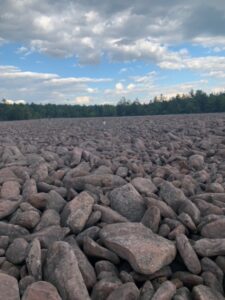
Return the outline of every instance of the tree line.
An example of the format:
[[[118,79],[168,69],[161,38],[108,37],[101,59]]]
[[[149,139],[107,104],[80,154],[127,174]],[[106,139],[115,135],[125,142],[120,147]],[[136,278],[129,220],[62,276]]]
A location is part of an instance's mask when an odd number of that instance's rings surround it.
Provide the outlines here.
[[[3,99],[0,105],[0,120],[6,121],[7,120],[20,120],[46,118],[66,118],[89,117],[125,116],[171,114],[209,113],[218,112],[225,112],[225,91],[217,94],[208,94],[200,90],[192,91],[187,95],[178,95],[167,101],[163,95],[156,97],[148,103],[141,104],[138,99],[131,101],[123,97],[116,105],[105,104],[101,105],[68,105],[44,104],[46,105],[30,103],[32,104],[7,104]]]

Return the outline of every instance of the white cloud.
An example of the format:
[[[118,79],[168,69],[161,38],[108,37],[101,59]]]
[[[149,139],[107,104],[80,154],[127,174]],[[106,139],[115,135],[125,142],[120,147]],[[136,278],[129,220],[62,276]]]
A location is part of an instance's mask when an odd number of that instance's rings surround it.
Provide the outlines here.
[[[91,99],[90,98],[89,96],[79,96],[75,98],[75,103],[81,105],[86,105],[90,104]]]
[[[124,90],[124,87],[122,83],[120,82],[116,84],[115,87],[116,91],[120,92]]]

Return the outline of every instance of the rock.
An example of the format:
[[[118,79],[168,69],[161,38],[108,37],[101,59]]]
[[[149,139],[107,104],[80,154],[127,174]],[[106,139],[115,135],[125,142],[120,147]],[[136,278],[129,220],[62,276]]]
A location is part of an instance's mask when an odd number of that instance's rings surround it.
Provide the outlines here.
[[[118,271],[114,264],[109,261],[105,260],[101,260],[95,263],[95,268],[97,275],[98,275],[103,272],[109,272],[115,274],[116,278],[118,274]]]
[[[153,294],[152,300],[171,300],[173,297],[176,291],[176,286],[170,281],[166,281],[162,283],[154,295]]]
[[[29,210],[23,211],[20,209],[18,209],[10,221],[13,224],[18,225],[24,227],[29,230],[32,229],[39,223],[40,219],[40,213],[37,211],[33,210]]]
[[[52,209],[46,209],[42,215],[40,222],[37,225],[35,229],[35,231],[39,231],[50,226],[56,225],[60,225],[60,216],[56,210]]]
[[[147,178],[135,177],[131,182],[131,183],[139,193],[143,194],[145,196],[151,196],[151,194],[156,192],[157,190],[156,186],[155,185],[151,180],[152,179]]]
[[[157,206],[150,206],[146,211],[141,221],[142,224],[149,228],[155,233],[159,232],[158,231],[159,225],[161,219],[160,210]]]
[[[34,179],[27,179],[24,184],[23,186],[23,190],[22,195],[24,200],[27,201],[33,194],[37,194],[37,188],[36,183]]]
[[[173,261],[176,255],[176,249],[173,243],[155,234],[149,229],[140,223],[117,223],[113,224],[107,225],[100,231],[100,237],[106,246],[113,251],[122,258],[128,261],[134,270],[142,274],[152,274]]]
[[[213,290],[215,290],[219,292],[223,295],[224,294],[223,287],[223,283],[219,282],[215,275],[211,272],[207,271],[206,272],[202,272],[201,277],[203,278],[204,282],[205,285],[209,287]]]
[[[116,175],[121,177],[124,178],[128,175],[128,168],[126,167],[121,167],[123,166],[119,167],[118,168],[116,172]]]
[[[184,212],[192,216],[192,218],[195,223],[199,223],[200,217],[200,212],[196,205],[189,200],[184,194],[183,191],[175,187],[172,183],[165,181],[161,184],[160,189],[160,195],[167,203],[170,206],[174,209],[174,211],[179,213]]]
[[[55,286],[58,290],[62,298],[66,300],[89,300],[90,298],[86,287],[83,280],[81,273],[79,269],[77,260],[72,248],[68,243],[59,241],[61,242],[54,242],[47,254],[47,256],[44,271],[44,278]]]
[[[203,283],[203,278],[197,275],[195,275],[189,272],[183,271],[179,271],[174,273],[173,274],[172,278],[176,278],[183,282],[184,285],[190,288],[192,288],[192,287]]]
[[[91,227],[98,223],[101,219],[102,215],[101,211],[97,210],[95,211],[93,211],[87,221],[86,226],[87,227]]]
[[[20,194],[20,184],[16,181],[7,181],[3,183],[1,190],[1,197],[5,199],[18,199],[18,198]]]
[[[191,300],[192,298],[191,299],[191,294],[188,288],[184,287],[180,287],[182,288],[177,289],[176,293],[173,298],[173,300]]]
[[[142,218],[145,212],[146,208],[145,204],[141,196],[131,184],[127,184],[115,189],[110,193],[110,202],[111,208],[132,222],[141,221]]]
[[[47,200],[46,208],[49,209],[53,209],[60,213],[63,209],[65,206],[67,202],[64,200],[60,194],[53,190],[52,189],[49,193],[49,196]]]
[[[215,262],[211,259],[207,257],[205,257],[201,259],[201,261],[202,271],[206,272],[210,272],[213,273],[221,284],[223,283],[223,272],[221,268],[216,264],[217,261]]]
[[[6,252],[6,257],[10,262],[14,264],[18,264],[22,263],[25,259],[26,255],[26,252],[28,245],[27,241],[23,238],[17,238],[10,244]]]
[[[19,287],[20,295],[23,295],[28,286],[35,282],[35,279],[31,276],[26,276],[22,278],[19,282]]]
[[[38,239],[34,239],[31,243],[29,247],[28,253],[26,259],[26,264],[28,272],[28,274],[32,276],[37,281],[42,279],[42,265],[41,248],[40,243]]]
[[[92,291],[91,298],[93,300],[102,300],[107,299],[108,296],[116,289],[122,284],[119,280],[115,278],[111,278],[110,280],[108,279],[101,279],[101,280],[97,282]]]
[[[201,231],[201,235],[204,237],[209,238],[214,238],[212,239],[219,238],[225,238],[225,217],[221,217],[220,219],[213,221],[209,223],[202,227]]]
[[[218,292],[204,285],[198,285],[193,288],[192,295],[194,299],[199,300],[224,300],[224,297]]]
[[[111,251],[101,246],[94,241],[88,237],[85,237],[83,241],[83,249],[86,255],[91,256],[97,257],[108,260],[115,264],[117,264],[119,263],[119,259],[117,255]]]
[[[14,277],[8,275],[0,272],[0,293],[1,299],[8,300],[20,300],[19,289],[17,281]]]
[[[116,175],[109,174],[105,175],[100,175],[90,174],[92,175],[88,175],[80,177],[76,177],[71,180],[70,181],[67,185],[74,188],[75,190],[79,191],[83,191],[85,187],[86,184],[90,184],[94,186],[106,187],[113,188],[126,184],[126,181],[120,177]]]
[[[75,239],[71,236],[69,236],[65,241],[69,243],[71,246],[73,250],[77,260],[78,264],[80,270],[84,281],[87,288],[89,289],[93,287],[96,282],[96,276],[94,268],[92,266],[87,258],[83,252],[79,247]]]
[[[165,218],[176,218],[177,216],[173,209],[164,202],[160,200],[152,198],[146,198],[145,201],[148,207],[155,206],[159,208],[161,216],[163,216]]]
[[[193,246],[198,255],[200,255],[204,257],[208,257],[221,255],[225,255],[225,239],[212,239],[204,238],[195,242],[194,246]]]
[[[53,285],[48,282],[44,281],[37,281],[28,286],[22,298],[22,300],[62,300],[62,299],[59,295],[57,290]]]
[[[189,157],[189,161],[188,161],[190,168],[192,168],[196,170],[202,170],[204,166],[204,157],[201,155],[195,154],[197,155],[193,155]]]
[[[86,192],[82,192],[65,206],[61,215],[62,224],[65,226],[69,226],[73,233],[77,234],[77,233],[81,232],[85,225],[92,211],[92,208],[94,203],[94,199]]]
[[[154,294],[155,293],[154,288],[151,282],[151,280],[150,282],[149,280],[145,282],[140,291],[140,300],[147,300],[151,299]]]
[[[9,242],[9,237],[8,236],[0,235],[0,249],[2,249],[6,250],[8,246]]]
[[[181,213],[180,215],[179,213],[178,220],[182,222],[182,224],[188,228],[188,229],[192,231],[196,231],[197,230],[196,226],[193,221],[191,217],[187,214],[185,213]]]
[[[37,193],[35,194],[31,194],[28,198],[29,203],[33,206],[38,209],[41,209],[42,210],[46,208],[49,196],[48,193]]]
[[[70,166],[73,167],[77,166],[80,163],[82,155],[83,150],[81,148],[77,147],[75,147],[72,152],[71,162]]]
[[[114,210],[109,207],[96,204],[94,204],[93,209],[101,212],[101,217],[102,221],[109,224],[113,223],[124,222],[129,222],[128,219],[124,217]]]
[[[13,213],[19,206],[20,202],[18,201],[13,201],[4,199],[0,199],[0,220],[5,218],[6,217],[7,217]]]
[[[107,300],[119,300],[117,299],[124,300],[130,300],[130,299],[134,300],[138,300],[139,298],[139,294],[140,294],[138,289],[136,285],[135,284],[130,282],[131,283],[126,283],[122,285],[121,285],[111,293],[110,294],[107,298]]]
[[[184,263],[188,270],[194,274],[199,274],[201,271],[201,265],[199,260],[187,237],[183,234],[176,236],[176,243],[178,251],[184,262]]]
[[[96,240],[99,236],[100,228],[96,226],[91,226],[93,227],[88,228],[80,233],[80,234],[77,235],[76,240],[79,245],[83,245],[83,241],[85,237],[89,237],[94,240]]]
[[[38,238],[43,248],[49,248],[55,241],[59,241],[64,239],[64,237],[68,234],[70,230],[67,228],[63,228],[59,226],[50,226],[48,227],[43,229],[37,232],[25,236],[25,239],[28,241],[32,241],[36,238]]]
[[[22,227],[17,225],[13,225],[8,223],[2,222],[0,222],[0,235],[5,235],[10,237],[10,239],[15,239],[15,238],[23,236],[28,234],[29,233],[28,230]]]

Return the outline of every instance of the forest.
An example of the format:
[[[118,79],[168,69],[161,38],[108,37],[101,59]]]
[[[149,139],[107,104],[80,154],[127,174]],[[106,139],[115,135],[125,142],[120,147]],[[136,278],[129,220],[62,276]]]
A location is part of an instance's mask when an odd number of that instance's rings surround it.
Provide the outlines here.
[[[209,113],[218,112],[225,112],[225,91],[217,94],[208,94],[201,90],[196,91],[192,91],[187,95],[177,95],[169,100],[168,100],[162,95],[151,100],[147,103],[141,104],[137,98],[134,102],[129,100],[124,97],[115,105],[106,104],[100,105],[76,105],[36,104],[33,103],[29,104],[7,104],[5,99],[2,100],[0,104],[0,121],[15,120],[40,119],[45,118],[67,118],[90,117],[126,116],[158,115],[173,114]]]

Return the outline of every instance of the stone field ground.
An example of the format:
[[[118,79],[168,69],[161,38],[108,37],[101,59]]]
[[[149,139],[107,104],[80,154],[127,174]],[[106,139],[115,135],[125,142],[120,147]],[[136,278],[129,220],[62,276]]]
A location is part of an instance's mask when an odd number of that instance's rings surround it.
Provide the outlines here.
[[[189,115],[83,119],[57,119],[8,122],[0,122],[0,300],[6,300],[139,300],[217,300],[224,299],[225,245],[225,114],[206,114],[204,115]]]

